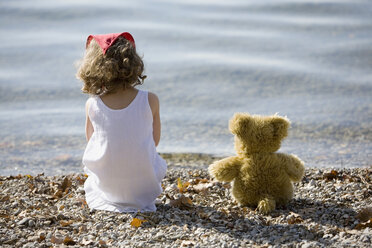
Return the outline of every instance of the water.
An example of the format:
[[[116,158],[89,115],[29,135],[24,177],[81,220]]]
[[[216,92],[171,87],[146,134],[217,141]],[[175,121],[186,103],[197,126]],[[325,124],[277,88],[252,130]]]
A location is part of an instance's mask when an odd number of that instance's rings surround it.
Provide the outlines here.
[[[86,97],[80,91],[81,83],[75,79],[75,63],[83,54],[86,37],[90,34],[130,31],[135,38],[139,54],[143,55],[148,78],[140,88],[156,92],[161,101],[162,139],[158,148],[159,152],[178,152],[207,153],[225,156],[233,154],[233,138],[227,128],[228,119],[237,111],[255,114],[284,114],[293,122],[290,134],[280,151],[296,154],[304,160],[307,166],[350,167],[371,165],[372,151],[372,30],[372,1],[317,0],[215,1],[151,1],[116,1],[112,0],[100,1],[76,0],[72,1],[35,1],[17,0],[0,2],[0,174],[38,173],[43,171],[50,174],[68,173],[81,170],[80,160],[84,149],[84,104]]]

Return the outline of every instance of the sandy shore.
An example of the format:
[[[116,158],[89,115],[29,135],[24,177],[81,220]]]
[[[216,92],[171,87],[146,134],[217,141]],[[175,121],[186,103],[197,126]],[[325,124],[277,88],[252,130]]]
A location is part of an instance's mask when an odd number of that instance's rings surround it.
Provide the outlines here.
[[[253,208],[241,207],[231,200],[229,191],[230,185],[212,181],[204,168],[216,158],[210,156],[186,154],[181,155],[163,154],[170,166],[167,175],[163,182],[164,192],[158,199],[156,213],[119,214],[101,211],[90,211],[85,203],[83,185],[85,178],[84,174],[75,174],[60,176],[29,175],[9,176],[0,176],[0,247],[49,247],[53,246],[130,247],[240,247],[248,246],[282,247],[369,247],[372,241],[372,168],[340,169],[336,171],[329,169],[306,169],[306,175],[303,180],[295,185],[295,196],[288,206],[276,210],[269,215],[260,215]]]

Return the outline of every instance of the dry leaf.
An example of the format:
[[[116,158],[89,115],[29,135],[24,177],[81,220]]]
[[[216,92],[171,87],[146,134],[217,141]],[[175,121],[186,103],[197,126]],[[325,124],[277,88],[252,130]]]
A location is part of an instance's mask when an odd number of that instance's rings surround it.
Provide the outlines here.
[[[63,244],[68,245],[74,245],[77,243],[75,241],[68,236],[67,235],[63,241]]]
[[[85,182],[86,178],[82,178],[79,176],[77,176],[76,179],[78,181],[79,185],[83,185]]]
[[[324,179],[329,180],[337,179],[339,173],[335,170],[333,170],[329,173],[325,173],[323,176]]]
[[[191,184],[188,182],[182,183],[181,179],[179,177],[177,180],[177,188],[178,188],[180,193],[184,193],[187,191],[187,187]]]
[[[72,220],[66,221],[61,220],[60,223],[61,226],[64,227],[71,225],[73,222]]]
[[[208,183],[208,179],[204,178],[197,178],[195,179],[193,184],[206,183]]]
[[[58,199],[62,197],[63,196],[63,192],[60,190],[56,190],[58,191],[54,193],[56,194],[53,195],[53,198]]]
[[[356,225],[355,229],[359,230],[364,229],[368,227],[368,228],[372,228],[372,218],[370,218],[367,222],[361,223]]]
[[[62,204],[59,208],[60,211],[64,209],[66,207],[63,205]]]
[[[143,222],[147,222],[147,220],[137,219],[139,218],[133,218],[130,224],[132,227],[136,227],[137,228],[141,226]]]
[[[99,240],[99,243],[100,247],[107,247],[107,245],[105,241],[103,240]]]
[[[287,221],[288,224],[298,224],[303,222],[303,220],[300,215],[293,213],[292,214],[288,220]]]
[[[368,207],[363,209],[357,214],[356,218],[360,220],[361,222],[365,222],[368,221],[371,217],[372,219],[372,207]]]
[[[12,175],[7,178],[9,179],[22,179],[23,176],[20,174],[16,175],[18,176],[12,176]]]
[[[27,185],[31,191],[32,190],[35,188],[35,185],[31,183],[28,183]]]
[[[25,177],[28,177],[30,179],[34,178],[30,175],[25,175]]]
[[[39,243],[45,240],[46,236],[44,235],[40,235],[38,239],[37,240]]]
[[[5,196],[0,199],[0,202],[4,202],[9,200],[10,198],[10,196],[8,195]]]
[[[9,215],[1,214],[0,213],[0,218],[8,219],[11,217]]]
[[[180,198],[172,200],[170,200],[170,204],[172,207],[183,208],[189,209],[193,207],[192,200],[190,198],[183,195]]]
[[[67,193],[72,184],[72,182],[68,179],[67,175],[65,178],[64,176],[64,179],[60,187],[60,189],[62,192]]]

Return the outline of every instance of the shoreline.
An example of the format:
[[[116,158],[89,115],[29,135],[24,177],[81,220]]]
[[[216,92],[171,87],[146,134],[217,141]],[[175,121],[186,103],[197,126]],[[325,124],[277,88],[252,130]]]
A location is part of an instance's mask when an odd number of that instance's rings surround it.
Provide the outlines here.
[[[48,159],[35,157],[31,159],[22,157],[14,157],[14,156],[6,161],[0,162],[3,167],[0,171],[0,176],[5,176],[23,174],[29,174],[33,176],[42,173],[52,176],[55,175],[65,175],[73,173],[83,173],[83,167],[81,163],[81,159],[82,155],[78,157],[67,154],[62,154]],[[225,155],[202,153],[178,153],[160,152],[159,154],[167,161],[168,169],[207,169],[209,165],[215,161],[231,156],[235,156],[235,154]],[[305,168],[326,170],[329,169],[342,169],[346,168],[350,169],[367,168],[371,166],[372,164],[365,164],[357,166],[351,166],[347,167],[346,165],[342,166],[335,164],[331,166],[328,164],[321,164],[318,166],[308,166],[305,161]],[[12,168],[16,167],[16,169]]]
[[[238,206],[232,199],[229,192],[231,184],[212,181],[205,169],[180,169],[191,163],[195,156],[185,156],[163,155],[171,165],[163,182],[164,191],[157,199],[157,211],[153,213],[138,213],[130,214],[99,211],[90,211],[85,204],[83,185],[85,178],[83,174],[74,174],[55,176],[38,175],[0,176],[0,245],[7,247],[19,246],[28,247],[46,247],[62,245],[79,247],[83,246],[94,247],[141,247],[145,246],[158,247],[238,247],[242,246],[285,247],[370,247],[372,231],[372,167],[348,169],[330,169],[306,168],[304,180],[295,184],[295,194],[293,199],[286,207],[278,208],[268,215],[258,214],[254,208]],[[214,157],[198,155],[200,164],[207,164]],[[179,177],[183,185],[184,189],[177,188]]]

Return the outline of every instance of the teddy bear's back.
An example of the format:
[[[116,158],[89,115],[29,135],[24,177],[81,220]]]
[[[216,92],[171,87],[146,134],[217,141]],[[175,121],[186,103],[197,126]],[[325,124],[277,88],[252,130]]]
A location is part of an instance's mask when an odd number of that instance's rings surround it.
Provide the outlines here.
[[[233,193],[238,201],[244,204],[251,205],[256,205],[261,200],[263,196],[269,196],[273,198],[280,204],[284,204],[293,197],[293,186],[285,170],[285,166],[275,153],[269,154],[267,153],[257,154],[247,156],[243,161],[239,177],[235,179],[233,187]]]

